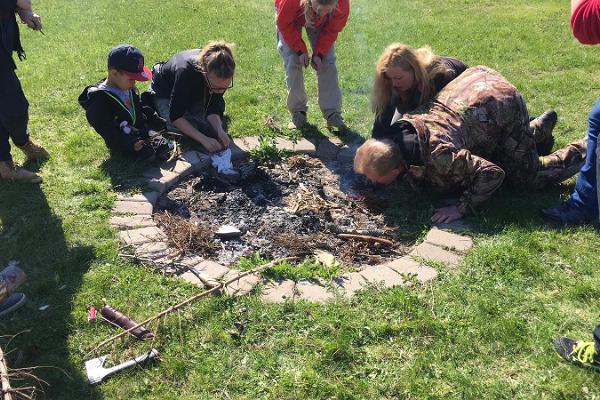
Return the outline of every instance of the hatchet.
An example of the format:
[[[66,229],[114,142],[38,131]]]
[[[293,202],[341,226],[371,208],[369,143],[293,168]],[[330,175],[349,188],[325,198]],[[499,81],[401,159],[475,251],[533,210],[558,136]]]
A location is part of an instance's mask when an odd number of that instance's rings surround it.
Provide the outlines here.
[[[110,368],[104,368],[103,366],[108,355],[103,356],[86,361],[85,364],[88,380],[90,384],[94,385],[103,382],[107,377],[132,366],[140,364],[148,360],[154,359],[160,355],[156,349],[151,349],[150,351],[137,357]]]

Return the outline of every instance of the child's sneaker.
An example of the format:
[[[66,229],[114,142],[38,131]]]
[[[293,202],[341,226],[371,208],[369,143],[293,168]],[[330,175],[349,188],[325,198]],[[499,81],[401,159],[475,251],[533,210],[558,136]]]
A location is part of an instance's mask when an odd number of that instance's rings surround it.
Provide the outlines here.
[[[559,355],[569,362],[580,366],[589,367],[596,369],[600,369],[600,355],[595,343],[596,342],[585,342],[577,341],[573,339],[564,337],[553,338],[554,345]]]
[[[174,144],[170,141],[165,138],[161,135],[157,135],[150,139],[150,143],[156,154],[156,158],[164,161],[169,160],[171,156],[174,149]]]

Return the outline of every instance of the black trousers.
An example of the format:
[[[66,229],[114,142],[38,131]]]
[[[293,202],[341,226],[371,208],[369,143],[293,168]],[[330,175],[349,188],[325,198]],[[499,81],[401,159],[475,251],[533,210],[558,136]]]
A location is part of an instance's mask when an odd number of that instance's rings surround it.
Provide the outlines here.
[[[10,151],[11,149],[9,139],[12,139],[13,143],[18,146],[24,145],[29,140],[29,133],[27,128],[28,122],[28,110],[29,104],[22,89],[20,82],[14,70],[9,68],[5,69],[0,67],[0,161],[8,161],[12,160]]]

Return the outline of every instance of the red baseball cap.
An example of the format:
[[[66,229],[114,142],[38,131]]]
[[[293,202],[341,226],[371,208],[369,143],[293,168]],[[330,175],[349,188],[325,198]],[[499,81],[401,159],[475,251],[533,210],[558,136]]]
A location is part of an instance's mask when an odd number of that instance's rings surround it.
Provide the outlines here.
[[[140,50],[130,45],[122,44],[111,49],[108,55],[108,68],[115,68],[126,72],[129,77],[137,81],[148,81],[152,79],[152,73],[149,68],[144,65],[144,56]]]

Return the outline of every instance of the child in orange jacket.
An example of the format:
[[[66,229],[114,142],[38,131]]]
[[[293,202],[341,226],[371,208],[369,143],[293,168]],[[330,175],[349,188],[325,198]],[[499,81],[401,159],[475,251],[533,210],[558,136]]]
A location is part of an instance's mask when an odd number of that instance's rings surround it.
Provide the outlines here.
[[[306,93],[304,84],[303,71],[309,64],[316,70],[318,82],[318,99],[320,107],[329,129],[341,131],[345,130],[346,126],[341,115],[341,107],[342,99],[336,64],[335,43],[338,35],[346,25],[349,14],[349,0],[275,0],[275,5],[277,12],[276,20],[278,41],[278,49],[283,58],[286,72],[286,81],[288,89],[287,105],[292,117],[292,121],[289,126],[291,129],[304,127],[307,120],[306,116],[308,99]],[[305,27],[312,49],[312,55],[310,56],[305,42],[302,38],[302,27]]]

